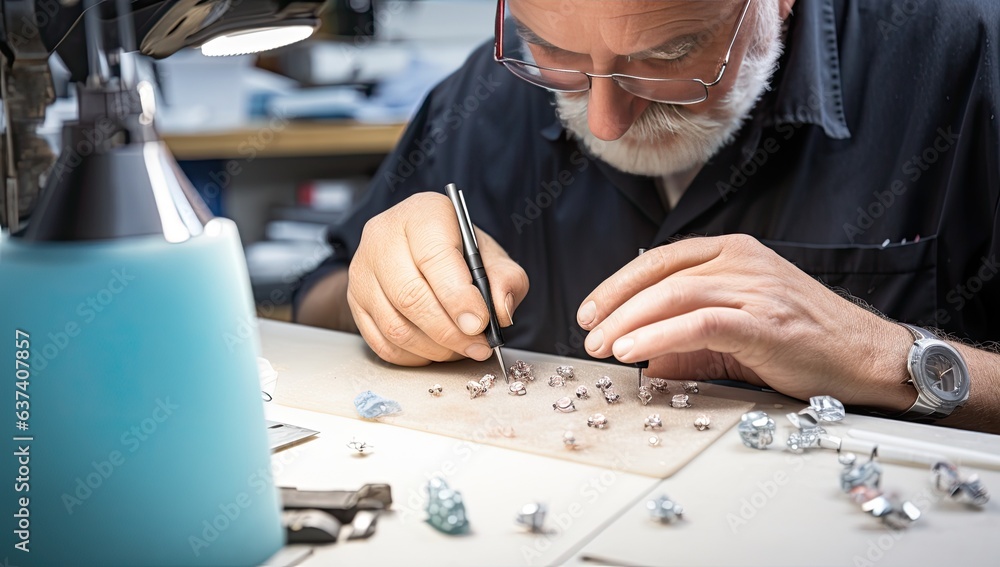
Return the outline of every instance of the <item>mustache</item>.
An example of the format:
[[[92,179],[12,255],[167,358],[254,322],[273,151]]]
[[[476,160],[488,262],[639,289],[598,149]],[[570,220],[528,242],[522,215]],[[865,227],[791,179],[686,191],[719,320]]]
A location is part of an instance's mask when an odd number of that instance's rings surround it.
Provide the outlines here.
[[[662,140],[666,136],[689,136],[702,137],[718,129],[720,125],[715,121],[691,111],[681,105],[666,103],[651,102],[639,117],[634,121],[621,141],[628,143],[654,143]],[[589,103],[588,96],[576,98],[566,97],[561,100],[557,110],[565,123],[586,125]]]

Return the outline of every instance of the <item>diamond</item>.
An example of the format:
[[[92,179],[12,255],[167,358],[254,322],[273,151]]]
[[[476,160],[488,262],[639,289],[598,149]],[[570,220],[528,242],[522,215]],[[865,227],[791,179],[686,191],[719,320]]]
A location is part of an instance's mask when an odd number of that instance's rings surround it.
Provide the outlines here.
[[[652,392],[650,388],[646,386],[641,386],[638,390],[638,397],[641,403],[645,406],[651,401],[653,397]]]
[[[555,370],[557,375],[568,381],[575,379],[575,374],[573,366],[565,365],[557,366]]]
[[[703,431],[709,429],[711,424],[711,420],[709,416],[702,414],[695,419],[693,424],[699,431]]]
[[[649,383],[650,387],[654,390],[660,393],[669,393],[669,382],[667,379],[659,378],[650,378]]]
[[[655,499],[647,501],[646,507],[649,512],[651,519],[664,523],[672,523],[682,518],[683,510],[682,506],[674,502],[667,495],[662,495]]]
[[[517,524],[528,528],[531,532],[536,533],[542,532],[545,518],[547,514],[547,505],[535,502],[524,505],[517,514],[515,520]]]
[[[815,411],[820,421],[833,422],[844,420],[846,414],[844,406],[839,400],[830,396],[815,396],[810,398],[810,408]]]
[[[599,429],[603,429],[607,426],[608,422],[607,418],[603,414],[599,413],[595,413],[588,418],[587,423],[588,427],[591,427]]]
[[[662,420],[659,414],[650,414],[644,421],[644,430],[649,429],[661,429],[663,425]]]
[[[737,430],[743,443],[748,447],[756,449],[764,449],[773,442],[773,437],[775,430],[775,422],[765,412],[759,411],[753,411],[742,415]]]
[[[692,406],[689,402],[689,395],[685,394],[677,394],[672,397],[671,402],[671,406],[675,408],[688,408]]]
[[[466,385],[467,390],[470,395],[470,399],[473,399],[482,396],[486,394],[489,389],[479,382],[475,381],[469,381]]]

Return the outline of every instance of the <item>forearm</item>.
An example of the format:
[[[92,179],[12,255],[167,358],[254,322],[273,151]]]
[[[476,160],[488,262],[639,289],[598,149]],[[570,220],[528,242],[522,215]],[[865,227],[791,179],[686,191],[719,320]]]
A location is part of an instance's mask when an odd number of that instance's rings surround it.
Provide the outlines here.
[[[347,300],[348,278],[348,268],[343,268],[328,275],[312,287],[302,301],[298,310],[296,322],[307,325],[349,332],[357,333],[358,329],[355,323]]]

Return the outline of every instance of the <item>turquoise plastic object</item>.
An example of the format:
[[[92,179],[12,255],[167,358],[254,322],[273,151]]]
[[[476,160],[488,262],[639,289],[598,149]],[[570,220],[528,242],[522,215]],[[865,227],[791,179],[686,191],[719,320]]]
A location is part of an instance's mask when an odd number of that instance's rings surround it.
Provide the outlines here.
[[[212,219],[202,234],[173,245],[158,236],[96,242],[34,244],[0,236],[0,396],[0,428],[7,433],[0,471],[5,487],[0,505],[5,556],[12,565],[259,565],[283,546],[279,499],[273,484],[256,363],[259,347],[246,268],[235,224],[225,219]]]

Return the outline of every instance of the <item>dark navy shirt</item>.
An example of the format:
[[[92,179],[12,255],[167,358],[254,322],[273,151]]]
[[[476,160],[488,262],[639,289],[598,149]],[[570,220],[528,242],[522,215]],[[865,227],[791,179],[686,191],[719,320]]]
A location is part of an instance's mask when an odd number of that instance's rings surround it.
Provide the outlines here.
[[[530,291],[505,334],[510,347],[586,357],[575,313],[584,296],[635,256],[636,252],[686,235],[750,234],[820,281],[847,291],[895,319],[938,328],[975,341],[1000,340],[1000,117],[1000,3],[995,0],[912,1],[878,0],[801,0],[790,18],[786,48],[773,83],[735,139],[704,166],[673,210],[665,211],[653,179],[624,174],[593,158],[567,134],[555,116],[550,93],[519,80],[491,59],[491,45],[481,46],[457,72],[434,89],[349,219],[328,232],[336,253],[302,284],[300,297],[321,277],[346,264],[356,250],[365,221],[419,191],[439,191],[452,181],[464,190],[473,222],[496,239],[530,276]]]

